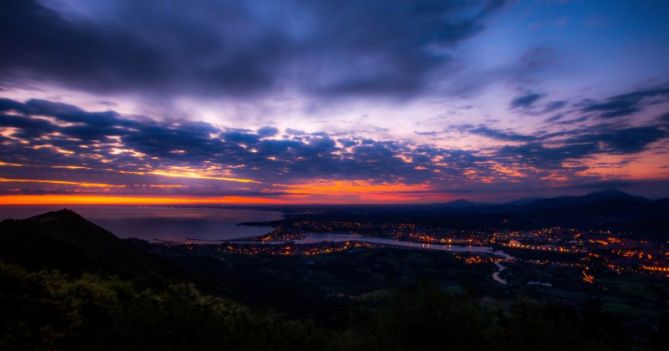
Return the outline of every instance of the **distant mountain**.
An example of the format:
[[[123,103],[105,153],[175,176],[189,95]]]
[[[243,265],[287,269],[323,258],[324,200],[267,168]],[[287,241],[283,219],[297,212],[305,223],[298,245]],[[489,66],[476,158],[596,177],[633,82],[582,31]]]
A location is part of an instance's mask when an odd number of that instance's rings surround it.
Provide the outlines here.
[[[462,230],[518,230],[558,226],[586,229],[610,229],[637,235],[664,240],[669,232],[669,219],[665,219],[669,210],[669,199],[651,200],[618,191],[603,191],[580,196],[570,196],[540,199],[527,199],[499,204],[484,204],[461,200],[445,203],[410,205],[357,205],[353,206],[339,205],[312,207],[310,212],[308,206],[303,207],[304,211],[287,214],[284,220],[274,221],[271,225],[290,225],[304,219],[341,222],[348,221],[374,223],[410,223]]]
[[[58,269],[68,273],[97,272],[130,275],[162,270],[161,263],[155,258],[127,240],[122,240],[72,211],[64,209],[21,220],[8,219],[0,222],[0,260],[18,264],[35,269]]]
[[[470,215],[479,214],[511,214],[536,213],[537,211],[575,208],[579,208],[591,204],[596,204],[603,209],[613,210],[618,209],[632,211],[636,211],[635,205],[641,205],[637,208],[646,208],[648,204],[652,207],[660,202],[650,200],[618,191],[611,190],[591,193],[586,195],[578,196],[567,196],[551,198],[530,198],[515,200],[510,202],[495,204],[471,202],[467,200],[458,200],[451,202],[437,204],[413,206],[418,211],[424,211],[428,213],[440,212],[444,214]],[[611,208],[613,204],[617,204],[616,208]]]
[[[456,200],[444,203],[441,204],[446,207],[457,208],[468,208],[473,207],[484,206],[485,204],[474,202],[464,199],[458,199]]]
[[[551,198],[542,198],[525,201],[523,204],[522,200],[513,202],[505,205],[514,205],[524,207],[523,209],[533,209],[531,210],[565,207],[585,204],[593,202],[612,200],[623,200],[631,202],[645,202],[650,201],[644,198],[628,194],[621,191],[610,190],[604,191],[596,192],[581,196],[570,196]]]
[[[531,204],[536,202],[540,200],[542,200],[542,198],[534,197],[530,197],[532,198],[524,198],[504,203],[505,205],[510,206],[522,206]]]
[[[565,226],[595,229],[607,229],[639,234],[652,238],[661,239],[666,238],[669,228],[669,199],[651,200],[618,191],[603,191],[580,196],[562,197],[543,199],[539,199],[525,203],[518,203],[499,205],[487,209],[487,213],[503,217],[508,226],[514,228],[521,228],[551,226]]]

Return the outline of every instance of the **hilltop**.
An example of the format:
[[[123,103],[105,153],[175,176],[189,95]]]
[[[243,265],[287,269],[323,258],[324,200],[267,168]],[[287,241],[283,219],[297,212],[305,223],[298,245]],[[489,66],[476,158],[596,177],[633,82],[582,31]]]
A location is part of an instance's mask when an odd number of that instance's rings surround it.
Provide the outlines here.
[[[57,269],[67,273],[101,272],[125,275],[144,274],[151,271],[166,271],[160,259],[144,251],[130,241],[121,239],[70,210],[64,209],[21,220],[8,219],[0,222],[0,260],[19,264],[34,269]]]

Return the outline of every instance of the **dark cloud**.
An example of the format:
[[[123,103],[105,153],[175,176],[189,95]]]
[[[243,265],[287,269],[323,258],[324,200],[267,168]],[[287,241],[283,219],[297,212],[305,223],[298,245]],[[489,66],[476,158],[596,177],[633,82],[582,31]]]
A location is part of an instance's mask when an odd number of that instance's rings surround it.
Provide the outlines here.
[[[115,0],[89,3],[25,0],[7,0],[0,11],[0,47],[4,53],[0,57],[0,75],[5,80],[48,80],[73,87],[97,92],[138,91],[147,94],[179,93],[221,95],[247,95],[267,92],[274,88],[296,85],[292,88],[323,94],[407,95],[422,90],[430,73],[449,62],[448,50],[454,45],[482,29],[486,18],[503,4],[503,0],[482,0],[469,2],[428,0],[312,1],[293,0],[280,3],[206,0],[193,3],[176,3],[166,6],[160,1]]]
[[[527,142],[531,141],[536,140],[536,137],[530,135],[526,135],[520,134],[510,131],[491,128],[481,125],[476,126],[470,125],[462,125],[454,127],[455,129],[477,135],[479,135],[498,140],[505,141]]]
[[[591,134],[586,134],[572,139],[571,142],[598,143],[602,152],[618,153],[623,154],[639,152],[645,150],[648,145],[654,142],[669,136],[669,132],[665,129],[654,126],[648,126],[646,127],[638,127],[624,128]]]
[[[307,133],[301,130],[294,129],[290,128],[288,128],[285,130],[286,134],[293,135],[302,135],[307,134]]]
[[[564,114],[557,114],[550,117],[545,120],[546,123],[553,123],[558,121],[564,117]]]
[[[583,143],[569,144],[558,147],[548,147],[540,142],[532,142],[516,146],[504,146],[498,150],[496,157],[504,163],[510,163],[514,162],[531,165],[535,167],[540,167],[547,170],[560,168],[563,161],[570,159],[579,159],[597,153],[598,149],[596,144],[588,143]]]
[[[545,97],[545,95],[537,93],[530,93],[514,98],[510,103],[510,107],[513,109],[527,109],[533,106],[536,102]]]
[[[659,120],[665,122],[669,122],[669,112],[668,112],[666,113],[665,113],[658,117]]]
[[[416,135],[427,136],[436,136],[440,133],[439,132],[433,131],[416,131],[414,132]]]
[[[545,104],[543,109],[543,113],[547,113],[555,111],[560,109],[567,105],[567,101],[552,101]]]
[[[669,85],[665,85],[657,87],[637,90],[632,92],[611,97],[602,101],[586,101],[581,104],[581,111],[585,113],[595,113],[602,118],[616,118],[631,115],[642,111],[644,107],[650,104],[669,101]]]
[[[597,126],[581,130],[548,135],[536,141],[517,146],[505,146],[498,150],[497,157],[504,159],[510,159],[527,164],[548,169],[559,169],[563,161],[571,159],[582,159],[597,154],[632,154],[640,152],[648,148],[650,144],[660,140],[665,140],[669,138],[669,130],[660,126],[632,127],[617,128],[601,126]],[[546,143],[559,136],[559,146],[547,146]]]
[[[265,127],[260,128],[257,130],[257,134],[262,137],[271,137],[276,135],[280,132],[279,131],[277,128],[269,126],[267,126]]]
[[[585,121],[589,119],[589,117],[587,116],[583,116],[579,117],[573,118],[570,119],[562,120],[556,123],[557,125],[561,125],[572,126]],[[554,122],[556,121],[552,121],[550,122]],[[548,119],[547,122],[549,121]]]
[[[9,99],[4,98],[0,98],[0,112],[5,112],[13,110],[18,110],[22,108],[22,104],[16,101]]]

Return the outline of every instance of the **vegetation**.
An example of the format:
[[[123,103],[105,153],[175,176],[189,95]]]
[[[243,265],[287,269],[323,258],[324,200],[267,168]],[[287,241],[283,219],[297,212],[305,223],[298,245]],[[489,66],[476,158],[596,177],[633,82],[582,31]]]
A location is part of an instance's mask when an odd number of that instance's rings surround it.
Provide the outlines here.
[[[578,312],[561,306],[517,303],[506,309],[483,305],[478,301],[442,292],[435,284],[423,283],[399,289],[377,307],[369,306],[365,315],[342,329],[326,328],[305,320],[290,320],[269,312],[254,310],[224,298],[204,295],[191,285],[182,283],[168,283],[154,277],[129,280],[90,274],[73,277],[54,271],[31,272],[16,265],[1,263],[0,272],[0,349],[45,349],[58,350],[91,349],[112,350],[150,348],[169,350],[193,349],[257,350],[418,350],[471,349],[506,350],[626,350],[631,344],[621,324],[613,318],[594,311]],[[666,336],[656,333],[656,349],[666,349]]]
[[[223,298],[202,295],[190,284],[166,284],[154,281],[150,284],[143,280],[125,281],[118,278],[85,274],[77,278],[70,278],[55,271],[29,272],[17,266],[2,264],[0,268],[0,284],[3,288],[0,294],[0,350],[38,349],[66,350],[79,349],[85,350],[154,349],[170,350],[193,349],[260,350],[284,349],[289,350],[312,349],[328,343],[325,333],[306,322],[284,321],[270,314],[256,312]]]

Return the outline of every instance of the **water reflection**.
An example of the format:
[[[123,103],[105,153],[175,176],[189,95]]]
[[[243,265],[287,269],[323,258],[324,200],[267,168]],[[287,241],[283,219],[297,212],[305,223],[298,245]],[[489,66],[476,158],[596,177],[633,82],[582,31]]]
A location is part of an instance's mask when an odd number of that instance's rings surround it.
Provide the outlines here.
[[[268,221],[282,219],[281,213],[277,212],[245,209],[209,208],[170,207],[154,206],[67,206],[82,216],[122,238],[133,237],[151,241],[157,239],[172,241],[182,241],[188,238],[203,240],[226,240],[251,237],[261,235],[272,229],[268,227],[237,226],[241,222]],[[0,219],[13,218],[25,218],[63,208],[58,206],[0,206]]]

